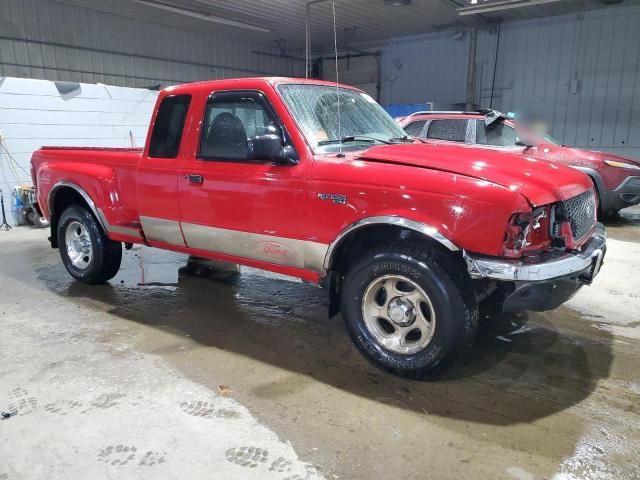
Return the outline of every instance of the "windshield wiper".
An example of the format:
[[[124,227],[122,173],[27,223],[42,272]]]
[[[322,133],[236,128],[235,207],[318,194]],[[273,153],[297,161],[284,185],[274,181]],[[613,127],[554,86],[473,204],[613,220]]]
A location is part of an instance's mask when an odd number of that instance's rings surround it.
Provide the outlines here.
[[[392,144],[392,142],[384,140],[374,137],[363,135],[351,135],[349,136],[345,136],[340,139],[336,139],[324,140],[317,143],[318,146],[331,145],[329,144],[344,143],[356,142],[360,141],[363,142],[372,143],[379,142],[385,144]]]

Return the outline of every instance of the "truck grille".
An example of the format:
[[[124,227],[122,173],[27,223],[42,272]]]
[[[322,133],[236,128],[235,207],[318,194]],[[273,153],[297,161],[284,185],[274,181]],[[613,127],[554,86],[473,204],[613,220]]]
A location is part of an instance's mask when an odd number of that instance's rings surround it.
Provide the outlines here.
[[[563,202],[566,213],[570,223],[573,236],[576,241],[581,240],[592,228],[596,221],[596,212],[597,210],[594,192],[591,190]]]

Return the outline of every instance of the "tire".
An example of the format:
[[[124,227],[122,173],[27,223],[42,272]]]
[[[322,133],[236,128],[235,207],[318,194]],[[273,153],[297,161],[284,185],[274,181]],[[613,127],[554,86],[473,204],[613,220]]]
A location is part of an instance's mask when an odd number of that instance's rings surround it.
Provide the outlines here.
[[[413,242],[400,241],[376,248],[356,261],[345,277],[341,294],[341,311],[350,335],[357,348],[375,365],[399,376],[416,379],[439,373],[456,360],[473,342],[478,326],[478,308],[468,275],[454,259],[432,247],[426,242]]]
[[[85,207],[78,205],[72,205],[63,211],[58,223],[57,234],[59,250],[64,265],[71,276],[78,281],[89,284],[102,284],[114,277],[117,273],[120,267],[122,256],[122,246],[120,242],[115,242],[109,239],[93,215]]]
[[[35,208],[32,208],[31,213],[32,211],[32,220],[31,220],[35,227],[40,228],[46,228],[50,226],[49,222],[45,217],[41,216]]]

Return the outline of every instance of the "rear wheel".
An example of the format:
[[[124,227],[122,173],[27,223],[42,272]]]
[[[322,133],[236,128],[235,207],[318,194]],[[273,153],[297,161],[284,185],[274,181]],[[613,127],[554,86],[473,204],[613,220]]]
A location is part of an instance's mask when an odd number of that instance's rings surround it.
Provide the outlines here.
[[[108,238],[95,218],[87,209],[79,205],[72,205],[63,212],[59,220],[57,232],[58,242],[61,258],[66,268],[73,278],[88,284],[98,284],[103,283],[117,275],[121,262],[122,254],[122,243],[112,241]]]
[[[441,252],[430,249],[430,245],[420,242],[412,243],[398,242],[374,250],[356,262],[345,276],[341,298],[341,309],[348,330],[356,346],[376,365],[398,375],[411,378],[423,378],[449,364],[459,356],[472,342],[477,328],[478,314],[476,302],[468,278],[457,263]]]

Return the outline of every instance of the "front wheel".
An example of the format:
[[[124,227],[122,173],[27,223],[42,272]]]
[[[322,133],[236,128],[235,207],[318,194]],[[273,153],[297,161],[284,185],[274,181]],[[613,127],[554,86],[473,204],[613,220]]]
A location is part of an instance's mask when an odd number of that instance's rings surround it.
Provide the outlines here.
[[[117,274],[121,263],[122,253],[122,246],[120,242],[115,242],[109,239],[93,215],[85,208],[79,205],[72,205],[63,212],[58,223],[57,235],[60,254],[64,265],[72,277],[82,282],[90,284],[98,284],[106,282]]]
[[[423,243],[398,242],[372,251],[354,264],[345,277],[341,297],[341,310],[348,330],[357,348],[376,365],[400,376],[420,379],[449,364],[472,343],[478,323],[478,309],[469,280],[459,265],[453,259]]]

